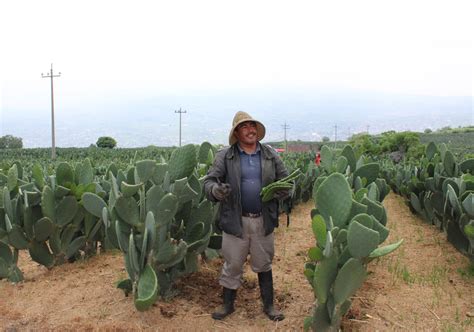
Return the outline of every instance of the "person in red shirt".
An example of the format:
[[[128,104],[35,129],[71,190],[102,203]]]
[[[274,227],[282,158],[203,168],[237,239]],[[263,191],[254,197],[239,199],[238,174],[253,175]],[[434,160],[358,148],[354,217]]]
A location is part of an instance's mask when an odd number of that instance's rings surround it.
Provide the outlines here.
[[[320,164],[320,160],[321,160],[320,156],[320,152],[317,152],[315,160],[315,163],[318,167]]]

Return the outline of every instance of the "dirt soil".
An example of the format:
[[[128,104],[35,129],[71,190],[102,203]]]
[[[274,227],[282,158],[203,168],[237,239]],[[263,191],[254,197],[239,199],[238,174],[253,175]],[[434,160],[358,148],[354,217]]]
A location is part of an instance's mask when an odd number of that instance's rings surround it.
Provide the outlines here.
[[[222,261],[217,259],[201,265],[200,271],[180,280],[177,285],[178,295],[169,301],[157,301],[149,311],[142,313],[135,310],[131,297],[125,297],[122,291],[115,288],[115,282],[126,277],[122,255],[118,252],[109,252],[87,260],[56,267],[49,270],[31,261],[26,253],[21,254],[19,265],[24,273],[25,281],[16,285],[0,280],[0,329],[12,331],[35,330],[102,330],[119,331],[142,330],[193,330],[198,331],[221,330],[267,331],[272,330],[302,330],[304,317],[310,314],[314,299],[312,290],[302,273],[307,250],[314,242],[310,224],[311,202],[296,206],[291,216],[291,226],[286,228],[286,215],[281,216],[281,227],[276,230],[276,252],[273,269],[274,273],[276,305],[284,311],[286,319],[280,322],[272,322],[263,315],[256,276],[246,264],[245,281],[237,296],[235,313],[223,321],[214,321],[209,314],[221,303],[221,288],[217,282]],[[371,264],[369,268],[370,275],[362,288],[353,299],[353,306],[343,322],[343,330],[474,330],[474,278],[468,269],[468,259],[456,251],[446,240],[445,235],[411,214],[400,198],[392,194],[384,201],[389,217],[389,226],[392,230],[387,244],[404,237],[405,243],[398,251]]]

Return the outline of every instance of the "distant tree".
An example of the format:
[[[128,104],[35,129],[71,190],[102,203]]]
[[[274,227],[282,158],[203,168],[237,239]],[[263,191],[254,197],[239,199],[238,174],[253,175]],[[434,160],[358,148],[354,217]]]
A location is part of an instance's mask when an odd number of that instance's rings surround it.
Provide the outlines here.
[[[391,132],[383,133],[378,142],[380,146],[380,152],[390,152],[399,151],[404,153],[408,151],[411,146],[416,146],[420,144],[419,134],[414,132],[404,131],[406,132]]]
[[[115,139],[111,137],[106,136],[104,137],[99,137],[96,144],[98,148],[110,148],[110,149],[114,148],[117,144],[117,143]]]
[[[424,131],[425,135],[426,134],[432,133],[432,130],[430,128],[426,128]]]
[[[326,136],[323,136],[322,139],[322,141],[326,143],[330,141],[330,138]]]
[[[8,135],[0,137],[0,149],[19,149],[23,148],[22,138],[11,136],[13,135]]]
[[[379,154],[381,149],[379,145],[377,143],[375,137],[365,133],[361,133],[357,134],[353,134],[349,142],[355,149],[358,155],[364,154],[367,153],[373,155]]]

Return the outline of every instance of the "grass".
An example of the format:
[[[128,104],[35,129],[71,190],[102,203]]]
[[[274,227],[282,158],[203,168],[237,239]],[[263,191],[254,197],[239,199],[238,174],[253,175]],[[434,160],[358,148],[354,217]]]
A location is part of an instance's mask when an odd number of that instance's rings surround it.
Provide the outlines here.
[[[394,285],[396,284],[396,280],[399,279],[403,280],[406,284],[410,284],[414,282],[415,280],[411,273],[409,271],[407,266],[401,264],[400,259],[397,259],[395,263],[388,266],[388,270],[392,275],[392,284]]]
[[[395,263],[388,266],[388,270],[393,276],[394,280],[399,279],[408,284],[430,285],[431,286],[436,287],[440,286],[443,282],[447,280],[448,276],[448,267],[434,266],[428,274],[420,273],[414,273],[409,271],[408,266],[400,264],[402,263],[398,259]]]
[[[423,231],[421,227],[417,227],[416,230],[416,242],[421,242],[423,241],[425,237],[423,233]]]
[[[443,320],[443,325],[442,323],[441,331],[446,332],[452,332],[463,331],[472,330],[473,325],[474,327],[474,322],[473,318],[467,318],[463,320],[461,320],[461,316],[458,310],[456,310],[455,316],[453,320]]]
[[[464,279],[466,280],[470,280],[474,279],[474,263],[470,263],[469,265],[464,268],[459,268],[457,269],[457,273]]]

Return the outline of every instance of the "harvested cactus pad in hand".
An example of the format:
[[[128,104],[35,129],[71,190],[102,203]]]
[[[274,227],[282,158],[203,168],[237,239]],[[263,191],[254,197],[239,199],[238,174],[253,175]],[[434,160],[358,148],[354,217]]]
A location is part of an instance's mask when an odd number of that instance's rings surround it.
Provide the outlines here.
[[[260,195],[262,198],[262,202],[266,202],[271,200],[276,192],[282,190],[288,190],[293,188],[293,181],[302,175],[302,171],[298,168],[286,177],[272,183],[262,188]]]

